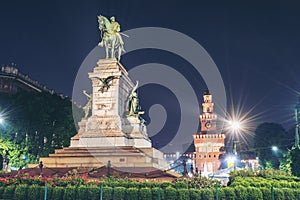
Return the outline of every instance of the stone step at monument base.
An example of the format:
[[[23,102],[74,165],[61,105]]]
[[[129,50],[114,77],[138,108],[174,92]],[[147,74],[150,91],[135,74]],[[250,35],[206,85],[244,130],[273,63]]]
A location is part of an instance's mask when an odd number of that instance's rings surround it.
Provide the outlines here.
[[[117,167],[152,167],[163,170],[168,169],[168,164],[163,158],[163,153],[159,151],[154,148],[138,148],[130,146],[122,147],[124,146],[118,147],[115,146],[111,147],[70,147],[62,149],[56,150],[55,154],[51,154],[46,158],[40,158],[40,161],[42,161],[45,167],[51,168],[64,167],[99,167],[106,166],[109,160],[112,166]]]

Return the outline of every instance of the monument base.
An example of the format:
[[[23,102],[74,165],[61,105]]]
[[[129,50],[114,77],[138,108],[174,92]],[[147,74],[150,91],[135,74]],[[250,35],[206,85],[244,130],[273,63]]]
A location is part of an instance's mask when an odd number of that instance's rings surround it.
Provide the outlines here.
[[[50,154],[49,157],[40,159],[43,163],[45,167],[51,168],[66,167],[101,167],[105,165],[110,161],[112,166],[117,167],[146,167],[144,168],[152,167],[164,170],[168,169],[168,164],[164,161],[163,157],[163,153],[159,151],[154,148],[136,148],[132,146],[120,147],[70,147],[58,150],[55,151],[55,154]]]

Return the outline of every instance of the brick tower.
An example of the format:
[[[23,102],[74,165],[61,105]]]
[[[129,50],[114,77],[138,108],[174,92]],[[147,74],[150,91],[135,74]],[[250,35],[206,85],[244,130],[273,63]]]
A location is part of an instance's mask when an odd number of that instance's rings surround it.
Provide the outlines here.
[[[217,115],[213,113],[214,104],[212,101],[212,96],[207,89],[203,96],[202,110],[202,114],[200,115],[201,131],[193,136],[194,140],[194,144],[196,152],[196,157],[195,159],[196,163],[196,167],[203,173],[211,173],[219,170],[220,164],[221,164],[220,157],[223,154],[225,135],[217,130],[216,123],[217,119]]]

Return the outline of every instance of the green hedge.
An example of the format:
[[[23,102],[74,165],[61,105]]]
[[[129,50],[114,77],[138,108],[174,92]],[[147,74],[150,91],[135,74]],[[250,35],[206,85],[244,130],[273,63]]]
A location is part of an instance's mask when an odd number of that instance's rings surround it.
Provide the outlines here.
[[[146,188],[141,188],[140,191],[140,198],[143,200],[152,200],[152,193],[150,188],[144,187]]]
[[[149,188],[145,187],[139,188],[111,187],[105,186],[103,189],[103,200],[158,200],[158,190],[160,190],[160,200],[216,200],[216,189],[189,189],[181,188],[177,189],[173,187],[169,186],[164,189],[156,187],[157,188]],[[81,186],[77,187],[73,186],[59,187],[48,187],[47,200],[79,200],[83,199],[88,200],[99,200],[100,196],[100,187],[95,185],[89,185],[85,186]],[[268,200],[272,199],[272,192],[271,188],[261,187],[262,188],[237,186],[238,187],[219,187],[218,200]],[[34,200],[43,199],[44,196],[45,186],[34,185],[28,186],[23,184],[15,186],[12,185],[4,187],[0,187],[0,199],[25,200]],[[274,188],[275,200],[300,200],[300,189],[284,188]]]

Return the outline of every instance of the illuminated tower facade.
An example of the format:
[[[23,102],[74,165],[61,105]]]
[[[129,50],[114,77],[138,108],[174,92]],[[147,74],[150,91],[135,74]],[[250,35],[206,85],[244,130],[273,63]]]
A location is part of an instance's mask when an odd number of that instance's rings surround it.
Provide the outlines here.
[[[196,162],[196,166],[201,172],[203,174],[211,173],[219,170],[221,163],[220,156],[225,153],[224,150],[224,145],[225,135],[217,130],[216,121],[217,123],[217,116],[214,112],[214,104],[212,100],[212,96],[209,91],[206,91],[203,96],[202,110],[202,114],[200,115],[201,131],[193,136],[194,138],[194,144],[196,152],[196,156],[195,160]]]

